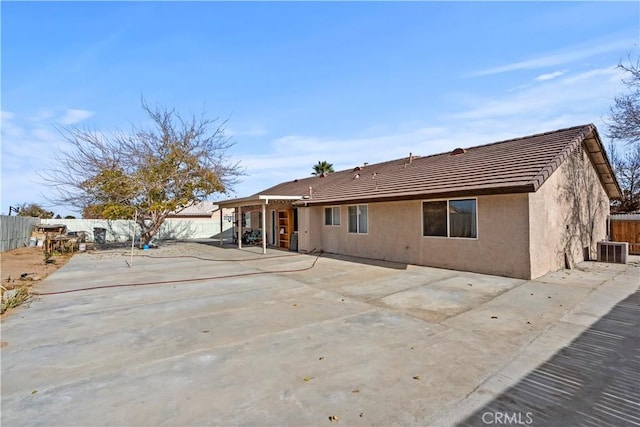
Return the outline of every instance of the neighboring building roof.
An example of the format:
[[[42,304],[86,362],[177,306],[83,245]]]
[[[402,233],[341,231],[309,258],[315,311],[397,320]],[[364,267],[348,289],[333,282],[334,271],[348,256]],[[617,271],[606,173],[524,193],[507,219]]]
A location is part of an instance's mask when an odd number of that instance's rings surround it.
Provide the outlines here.
[[[64,224],[37,224],[36,223],[35,228],[40,229],[45,231],[50,230],[54,230],[65,229],[68,227]]]
[[[210,217],[214,211],[218,210],[218,204],[210,201],[202,201],[184,209],[177,213],[171,213],[170,216],[183,217],[187,216],[188,217]]]
[[[300,196],[305,204],[320,204],[465,196],[491,194],[535,192],[572,152],[583,143],[602,184],[610,198],[619,198],[621,193],[595,126],[590,124],[543,133],[424,157],[414,156],[332,173],[322,177],[312,177],[282,183],[244,199],[256,199],[267,196]]]

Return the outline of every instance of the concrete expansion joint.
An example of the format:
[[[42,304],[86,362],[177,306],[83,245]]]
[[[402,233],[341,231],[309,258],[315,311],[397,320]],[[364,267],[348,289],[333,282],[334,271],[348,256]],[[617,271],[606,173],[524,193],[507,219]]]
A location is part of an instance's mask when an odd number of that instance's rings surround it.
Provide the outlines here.
[[[262,338],[288,334],[292,332],[306,327],[310,325],[318,325],[334,323],[342,323],[344,320],[377,311],[373,310],[365,310],[339,317],[335,317],[325,320],[306,324],[302,326],[280,330],[273,332],[251,336],[251,338],[228,342],[223,344],[206,346],[178,354],[151,360],[145,362],[137,363],[129,369],[139,370],[156,365],[160,365],[168,362],[177,361],[205,352],[221,349],[237,347],[244,345]],[[84,384],[107,383],[110,376],[117,372],[121,371],[121,367],[115,368],[102,374],[82,378],[77,380],[57,384],[54,386],[38,390],[42,393],[52,390],[62,390],[67,387]]]
[[[470,399],[478,390],[482,388],[499,375],[505,371],[535,342],[543,335],[547,333],[552,328],[554,324],[552,323],[543,328],[541,332],[533,336],[522,346],[518,352],[508,359],[508,361],[483,377],[472,390],[459,399],[442,413],[434,414],[426,425],[441,425],[442,417],[452,413],[458,413],[465,416],[472,413],[478,408],[482,407],[486,403],[502,392],[488,392],[482,402],[475,402],[472,409],[465,407],[464,403]],[[503,390],[505,390],[517,383],[520,378],[513,378],[507,375],[501,375],[505,378],[509,378],[510,382],[504,385]]]
[[[489,392],[483,402],[474,402],[472,410],[463,403],[470,401],[471,397],[480,389],[486,386],[499,375],[504,378],[509,379],[510,383],[503,385],[503,391],[517,383],[521,378],[505,374],[515,362],[542,338],[550,333],[552,329],[557,328],[558,324],[576,325],[576,323],[565,320],[570,314],[575,312],[576,308],[580,306],[597,292],[605,284],[615,280],[619,276],[624,275],[629,270],[623,270],[602,281],[587,292],[580,300],[575,302],[560,319],[547,325],[538,333],[534,335],[503,365],[487,375],[468,393],[454,403],[447,410],[445,414],[455,413],[464,408],[464,411],[471,413],[493,398],[502,392]],[[439,413],[431,417],[428,424],[439,425],[439,421],[443,420],[443,414]],[[637,291],[637,289],[630,292],[625,292],[620,296],[620,301]],[[557,285],[557,283],[550,283],[542,281],[528,281],[524,283],[530,283],[534,282],[549,285]],[[580,334],[589,328],[589,326],[582,326]],[[517,286],[508,290],[509,291],[517,288],[523,284]],[[573,338],[568,339],[569,343]],[[566,337],[562,340],[567,341]],[[562,346],[566,345],[565,341]]]
[[[434,279],[424,282],[417,285],[406,288],[396,291],[377,297],[372,300],[380,300],[388,297],[394,295],[403,293],[407,291],[417,289],[423,287],[431,286],[437,283],[443,279],[441,278]],[[456,275],[457,276],[451,276],[446,279],[461,277]]]
[[[137,308],[151,306],[166,303],[174,303],[192,300],[194,299],[199,300],[208,297],[220,297],[258,291],[268,289],[276,286],[263,285],[250,288],[244,288],[240,290],[236,290],[208,295],[203,295],[201,294],[188,296],[180,298],[168,298],[156,300],[151,302],[133,303],[129,303],[123,302],[123,304],[102,309],[89,311],[77,312],[70,312],[66,317],[74,317],[80,314],[84,315],[91,314],[100,314],[117,312],[123,309]],[[126,292],[117,292],[118,296],[123,294]],[[42,297],[37,297],[38,301],[45,299]],[[180,286],[179,284],[172,286]],[[228,311],[235,310],[236,309],[232,309]],[[130,289],[136,289],[134,287]]]
[[[598,284],[590,289],[588,291],[579,301],[575,303],[571,309],[567,310],[567,313],[558,321],[565,321],[566,317],[574,312],[576,308],[583,304],[588,299],[592,297],[595,293],[599,292],[600,288],[607,283],[613,281],[620,276],[625,274],[626,270],[623,270],[618,272],[611,277],[603,280]],[[623,299],[630,295],[633,291],[624,295],[622,298]],[[566,323],[571,323],[570,321]]]
[[[470,306],[464,310],[450,316],[444,318],[436,322],[437,324],[441,324],[446,327],[445,321],[446,322],[464,314],[474,310],[478,308],[477,306]],[[517,284],[510,288],[501,291],[491,296],[490,302],[528,283],[531,283],[531,281],[525,281]],[[481,306],[484,302],[480,304]]]

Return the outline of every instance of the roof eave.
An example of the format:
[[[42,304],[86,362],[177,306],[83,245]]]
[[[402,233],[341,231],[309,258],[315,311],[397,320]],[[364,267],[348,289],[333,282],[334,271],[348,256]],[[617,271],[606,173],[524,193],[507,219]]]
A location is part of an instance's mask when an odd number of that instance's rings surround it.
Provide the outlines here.
[[[479,189],[469,189],[453,191],[444,191],[428,193],[411,193],[384,195],[369,195],[356,198],[348,197],[350,198],[312,199],[308,199],[300,200],[294,204],[304,206],[315,205],[350,204],[399,201],[439,199],[450,198],[473,197],[477,196],[494,195],[529,193],[536,191],[536,186],[532,183],[515,186],[509,186]]]
[[[617,180],[609,159],[606,152],[597,130],[594,125],[590,137],[585,139],[585,147],[593,166],[597,173],[598,177],[606,192],[609,198],[613,200],[618,200],[622,198],[622,191]]]
[[[258,194],[257,195],[241,198],[232,199],[223,201],[216,202],[221,207],[237,207],[248,206],[261,205],[263,204],[268,205],[270,201],[297,201],[303,199],[303,196],[277,195]]]

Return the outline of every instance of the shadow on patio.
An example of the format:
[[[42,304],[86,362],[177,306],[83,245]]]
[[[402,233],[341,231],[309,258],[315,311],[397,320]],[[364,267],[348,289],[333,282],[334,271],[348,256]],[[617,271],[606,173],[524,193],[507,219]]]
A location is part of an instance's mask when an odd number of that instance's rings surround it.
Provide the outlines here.
[[[568,345],[505,392],[461,422],[459,426],[509,425],[574,426],[640,426],[640,290],[619,303],[609,312]]]

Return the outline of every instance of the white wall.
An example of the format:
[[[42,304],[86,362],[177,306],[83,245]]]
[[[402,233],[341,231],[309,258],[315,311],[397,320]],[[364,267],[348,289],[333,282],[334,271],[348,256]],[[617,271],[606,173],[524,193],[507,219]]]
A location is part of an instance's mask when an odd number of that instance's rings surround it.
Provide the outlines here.
[[[184,219],[170,218],[165,220],[156,238],[160,240],[187,239],[219,238],[220,232],[220,222],[219,218],[213,219],[209,218],[197,219]],[[93,233],[93,228],[105,228],[107,231],[106,240],[109,242],[117,242],[130,241],[132,232],[133,221],[129,220],[76,219],[46,219],[41,222],[47,224],[66,224],[68,231],[86,231],[91,242],[94,238]],[[232,222],[223,219],[223,232],[225,237],[231,236],[231,232]],[[136,224],[135,228],[137,236],[139,234],[139,228]]]

